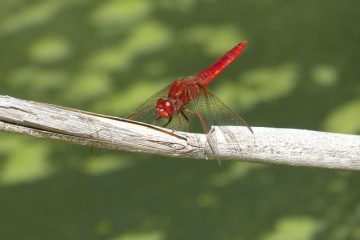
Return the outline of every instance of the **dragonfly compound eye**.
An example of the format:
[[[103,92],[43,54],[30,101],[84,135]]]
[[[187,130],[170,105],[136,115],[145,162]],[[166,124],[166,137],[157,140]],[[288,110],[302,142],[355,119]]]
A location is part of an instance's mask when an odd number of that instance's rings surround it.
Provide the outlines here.
[[[159,116],[165,118],[169,117],[173,114],[174,108],[173,104],[168,100],[165,100],[161,98],[160,97],[157,101],[156,105],[156,109],[155,110]]]

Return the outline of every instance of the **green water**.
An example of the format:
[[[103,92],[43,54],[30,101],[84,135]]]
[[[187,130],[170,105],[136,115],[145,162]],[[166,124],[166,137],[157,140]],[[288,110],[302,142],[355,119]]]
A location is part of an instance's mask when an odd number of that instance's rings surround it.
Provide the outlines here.
[[[249,43],[244,53],[210,84],[210,88],[226,103],[241,114],[253,126],[299,128],[346,133],[360,133],[360,30],[360,2],[354,0],[276,1],[254,0],[241,1],[235,0],[218,1],[214,0],[116,0],[106,1],[84,0],[33,0],[0,0],[0,94],[118,116],[126,115],[155,91],[178,77],[196,73],[238,42],[246,39]],[[304,239],[360,239],[360,175],[355,172],[286,167],[245,163],[223,162],[220,168],[216,161],[188,160],[95,149],[1,133],[0,138],[0,240],[80,239],[129,240],[195,239],[257,239],[261,240]]]

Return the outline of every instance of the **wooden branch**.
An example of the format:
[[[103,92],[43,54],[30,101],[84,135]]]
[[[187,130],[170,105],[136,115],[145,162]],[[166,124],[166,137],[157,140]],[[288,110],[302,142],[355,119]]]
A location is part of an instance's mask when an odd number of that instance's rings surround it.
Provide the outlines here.
[[[47,104],[17,99],[12,97],[0,95],[0,130],[15,133],[49,139],[59,140],[72,143],[112,149],[160,154],[168,156],[176,156],[192,158],[239,160],[263,163],[271,163],[295,166],[315,167],[354,170],[360,170],[360,136],[312,131],[306,130],[253,127],[254,134],[250,133],[245,127],[227,127],[236,137],[238,143],[234,146],[227,141],[227,136],[222,127],[213,127],[208,135],[174,131],[125,119],[109,116]]]

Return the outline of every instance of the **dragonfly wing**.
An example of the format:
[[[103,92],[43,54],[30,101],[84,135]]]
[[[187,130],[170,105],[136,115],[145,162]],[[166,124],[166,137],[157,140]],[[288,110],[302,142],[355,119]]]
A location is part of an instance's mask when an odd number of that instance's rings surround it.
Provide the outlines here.
[[[249,125],[239,114],[232,110],[221,101],[218,97],[213,94],[210,90],[206,89],[206,91],[202,93],[204,94],[203,98],[205,102],[205,104],[207,108],[210,113],[211,124],[216,126],[239,125],[247,127],[252,134],[254,132],[253,131]]]
[[[246,126],[249,130],[249,131],[253,132],[251,128],[243,118],[239,114],[232,110],[228,107],[217,97],[208,89],[204,88],[205,89],[200,89],[200,94],[194,95],[189,91],[188,93],[190,97],[191,102],[186,108],[190,110],[191,115],[196,117],[198,121],[202,122],[201,124],[205,133],[209,131],[211,126],[238,126],[236,125]]]
[[[170,85],[169,85],[158,91],[150,97],[133,112],[126,117],[127,118],[133,120],[142,122],[152,124],[153,122],[158,116],[155,111],[156,103],[159,98],[167,98],[167,94],[170,87]]]
[[[210,130],[211,126],[219,126],[220,131],[222,132],[225,140],[228,146],[237,152],[241,152],[241,149],[237,135],[229,128],[226,126],[244,126],[248,128],[251,133],[253,133],[252,129],[242,117],[228,107],[217,97],[210,91],[208,89],[204,88],[197,97],[191,97],[192,101],[193,111],[200,115],[203,120],[206,124],[206,128],[201,124],[205,133],[206,133]],[[208,138],[209,144],[212,150],[216,149],[216,145],[214,146],[210,143],[211,141],[207,134]]]

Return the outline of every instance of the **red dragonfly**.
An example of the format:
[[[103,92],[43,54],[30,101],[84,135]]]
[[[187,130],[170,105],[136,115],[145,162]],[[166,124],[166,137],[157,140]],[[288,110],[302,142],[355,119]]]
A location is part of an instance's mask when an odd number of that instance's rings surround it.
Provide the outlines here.
[[[190,117],[195,117],[201,125],[202,129],[205,133],[209,132],[211,126],[238,125],[244,125],[253,133],[251,128],[241,116],[228,107],[205,86],[210,82],[240,54],[246,45],[248,41],[242,41],[236,45],[230,50],[214,62],[206,69],[193,76],[179,78],[175,80],[169,85],[157,92],[147,100],[134,112],[127,117],[127,118],[143,122],[154,124],[165,127],[181,129],[185,127],[188,132],[190,130]]]

